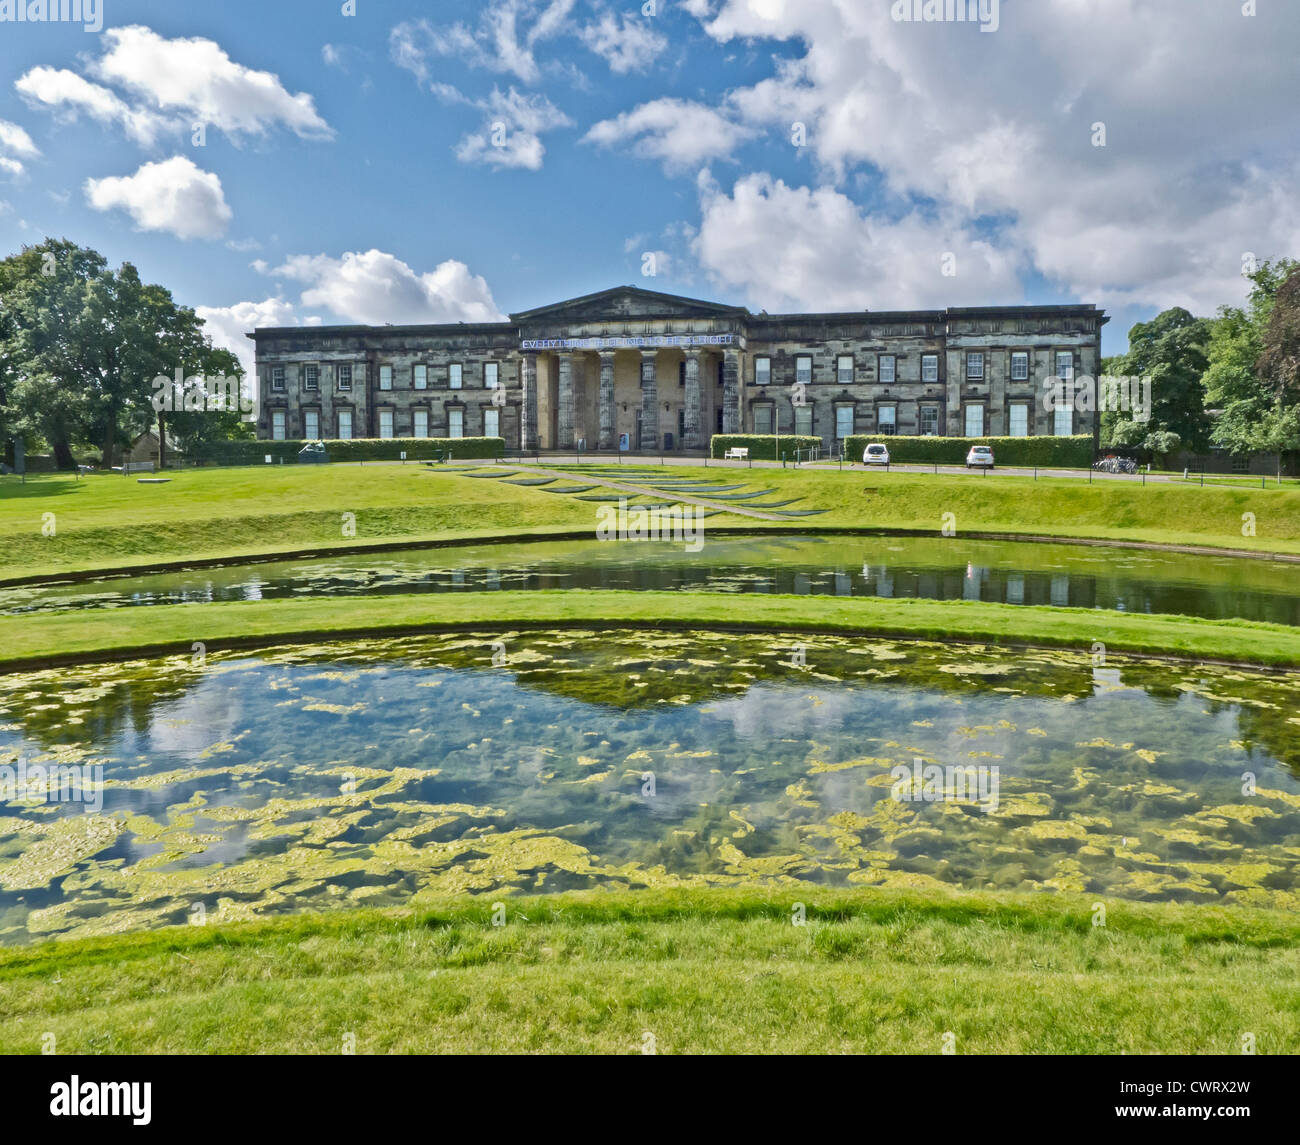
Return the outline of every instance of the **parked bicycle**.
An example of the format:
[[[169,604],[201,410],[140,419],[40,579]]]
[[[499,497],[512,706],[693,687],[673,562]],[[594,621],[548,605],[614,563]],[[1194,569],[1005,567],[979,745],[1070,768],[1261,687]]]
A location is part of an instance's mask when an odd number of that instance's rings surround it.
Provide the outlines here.
[[[1093,463],[1093,470],[1111,473],[1133,474],[1137,472],[1138,464],[1134,459],[1109,455]]]

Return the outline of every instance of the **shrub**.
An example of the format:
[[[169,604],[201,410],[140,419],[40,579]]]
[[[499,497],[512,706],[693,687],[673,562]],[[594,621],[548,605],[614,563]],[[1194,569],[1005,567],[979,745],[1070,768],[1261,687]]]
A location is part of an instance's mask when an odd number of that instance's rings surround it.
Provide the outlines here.
[[[889,449],[891,462],[916,463],[964,464],[969,449],[976,444],[991,446],[998,465],[1085,468],[1092,464],[1094,448],[1092,435],[967,438],[963,437],[903,436],[878,437],[858,434],[846,439],[846,458],[855,462],[860,461],[866,445],[873,442],[885,443]]]
[[[712,436],[710,443],[711,457],[720,459],[728,449],[735,447],[748,447],[750,458],[761,460],[778,460],[782,456],[793,460],[797,449],[806,456],[811,448],[824,448],[821,438],[816,436],[794,435],[767,435],[745,434],[720,434]],[[779,441],[780,457],[777,451]]]
[[[467,438],[412,438],[328,440],[324,442],[330,461],[398,460],[404,451],[408,460],[432,460],[441,456],[457,459],[496,458],[503,454],[505,443],[501,437],[471,437]],[[304,440],[215,441],[207,443],[184,460],[223,465],[262,464],[269,454],[275,463],[296,463],[298,452],[308,443]]]

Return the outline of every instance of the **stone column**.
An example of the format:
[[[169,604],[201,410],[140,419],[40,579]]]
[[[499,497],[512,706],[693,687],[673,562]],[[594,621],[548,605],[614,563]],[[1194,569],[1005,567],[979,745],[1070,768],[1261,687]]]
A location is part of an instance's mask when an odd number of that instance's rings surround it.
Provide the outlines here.
[[[641,381],[642,403],[641,439],[638,445],[640,449],[658,452],[660,447],[658,427],[657,374],[656,359],[658,353],[654,350],[641,350]]]
[[[615,445],[614,378],[614,350],[599,352],[600,365],[599,380],[599,431],[598,448],[602,450],[613,449]]]
[[[704,444],[702,437],[702,414],[700,372],[701,355],[699,351],[688,351],[685,357],[685,387],[683,448],[694,450],[703,448]]]
[[[521,358],[521,381],[522,389],[520,415],[520,449],[535,450],[538,445],[537,363],[535,355],[526,352]]]
[[[557,449],[572,449],[574,445],[574,402],[573,355],[568,353],[559,354],[557,424]]]
[[[739,368],[738,351],[727,348],[724,352],[723,383],[723,434],[735,434],[741,432],[739,389]]]

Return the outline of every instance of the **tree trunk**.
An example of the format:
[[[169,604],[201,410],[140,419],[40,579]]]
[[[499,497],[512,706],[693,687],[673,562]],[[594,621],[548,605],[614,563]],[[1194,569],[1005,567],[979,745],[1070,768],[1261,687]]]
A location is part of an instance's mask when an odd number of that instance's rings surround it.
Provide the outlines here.
[[[159,470],[164,469],[166,464],[166,450],[165,427],[164,413],[160,410],[158,413],[157,428],[158,442],[158,466]]]
[[[102,451],[103,455],[102,467],[106,469],[111,468],[115,457],[115,428],[114,419],[110,417],[108,427],[105,432]]]
[[[66,439],[58,438],[52,442],[56,468],[60,470],[72,470],[76,468],[76,462]]]

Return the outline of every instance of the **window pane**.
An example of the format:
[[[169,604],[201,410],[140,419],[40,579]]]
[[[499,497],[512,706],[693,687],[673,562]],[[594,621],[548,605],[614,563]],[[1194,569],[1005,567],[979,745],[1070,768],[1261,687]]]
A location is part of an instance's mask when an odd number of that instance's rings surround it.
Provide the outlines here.
[[[499,372],[499,364],[494,362],[485,363],[485,385],[489,388],[496,388],[498,384]]]
[[[417,364],[414,368],[414,389],[427,389],[427,365],[423,364]]]
[[[756,358],[755,365],[755,378],[756,384],[763,385],[770,383],[770,369],[771,363],[770,358],[764,357]]]
[[[755,434],[773,434],[773,411],[770,405],[760,405],[755,408]]]
[[[795,406],[795,433],[802,435],[812,435],[812,406]]]
[[[812,359],[808,356],[798,356],[796,359],[796,382],[810,383],[812,379]]]
[[[878,428],[881,435],[892,436],[896,431],[896,406],[883,406],[878,409]]]
[[[352,438],[352,410],[340,410],[338,413],[338,437],[342,440],[347,440]]]
[[[1056,353],[1056,376],[1064,380],[1072,379],[1074,374],[1073,361],[1073,354],[1069,351],[1065,351]]]
[[[319,415],[317,410],[306,410],[304,413],[304,436],[310,440],[316,440],[319,436]]]
[[[379,389],[384,390],[391,390],[392,386],[392,367],[388,365],[380,365]]]
[[[350,390],[352,383],[352,369],[351,365],[340,365],[338,368],[338,385],[340,390]]]
[[[306,389],[311,390],[319,390],[319,367],[312,365],[305,367],[304,376],[304,384]]]
[[[984,374],[984,357],[982,352],[972,352],[967,355],[967,379],[982,379]]]
[[[277,366],[272,368],[271,376],[272,380],[272,388],[278,390],[283,390],[285,387],[285,370],[283,366]]]
[[[1025,352],[1014,352],[1011,357],[1011,380],[1026,380],[1028,377],[1028,354]]]
[[[895,366],[896,360],[894,355],[882,355],[879,360],[879,381],[882,383],[894,383],[896,375],[896,370]]]
[[[922,407],[920,414],[920,434],[925,435],[936,435],[938,428],[938,407]]]
[[[970,437],[982,437],[984,433],[984,407],[980,405],[968,405],[965,412],[965,436]]]
[[[449,371],[449,382],[450,388],[457,389],[462,388],[462,367],[460,363],[450,364]]]
[[[499,431],[499,410],[493,408],[484,410],[484,436],[491,437],[495,437],[500,436]]]
[[[1068,404],[1057,404],[1054,410],[1054,434],[1060,436],[1067,436],[1073,433],[1073,406]]]
[[[847,385],[853,383],[854,375],[854,361],[852,355],[843,355],[838,358],[837,367],[837,381],[841,384]]]
[[[836,406],[836,439],[843,439],[852,435],[854,428],[854,406]]]
[[[1028,406],[1024,404],[1012,404],[1010,408],[1009,435],[1015,437],[1028,436]]]
[[[922,355],[922,382],[936,382],[938,379],[938,359],[937,355]]]
[[[420,438],[428,438],[428,410],[418,409],[414,411],[413,428],[413,436]]]
[[[459,408],[453,408],[448,410],[449,437],[454,438],[459,438],[463,437],[463,410]]]
[[[284,411],[273,411],[272,416],[272,435],[274,440],[285,440],[286,436],[286,415]]]
[[[385,439],[391,439],[393,436],[394,414],[392,410],[381,410],[379,413],[379,437]]]

